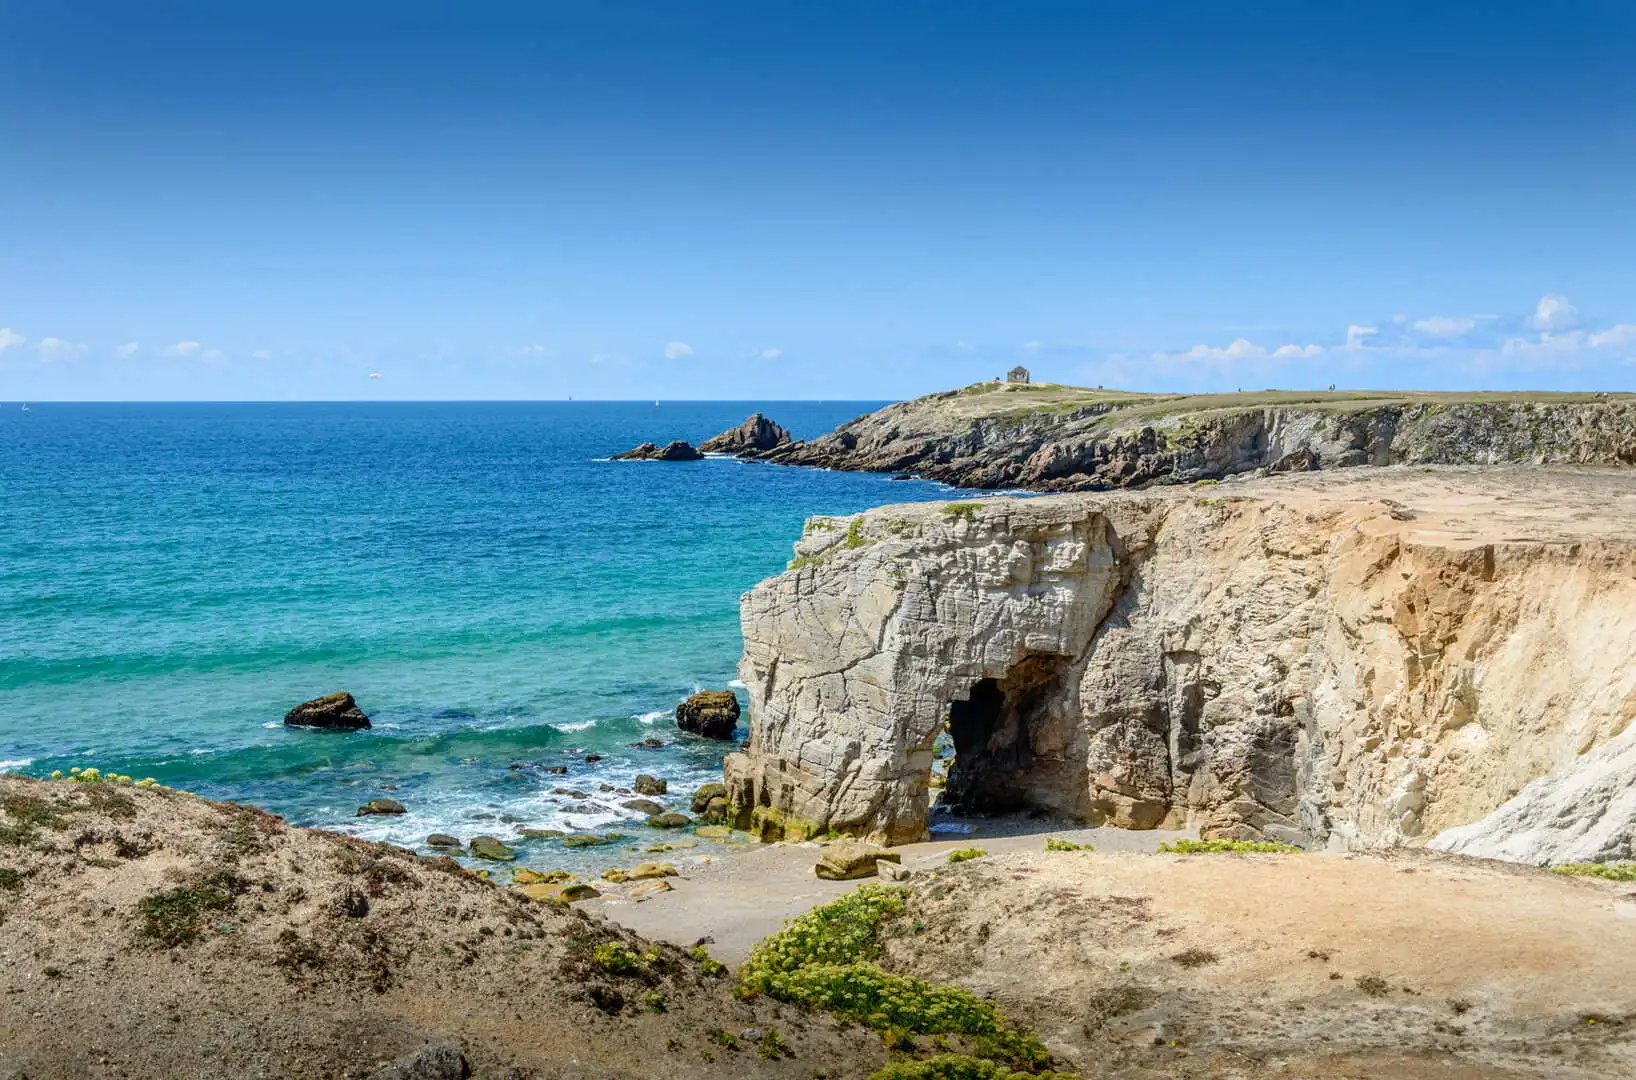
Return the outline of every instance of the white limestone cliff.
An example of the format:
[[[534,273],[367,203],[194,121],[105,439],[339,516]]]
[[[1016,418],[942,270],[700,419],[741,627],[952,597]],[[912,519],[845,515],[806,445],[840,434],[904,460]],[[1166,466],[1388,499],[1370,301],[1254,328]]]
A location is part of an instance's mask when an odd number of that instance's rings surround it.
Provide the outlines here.
[[[1278,477],[1165,490],[885,507],[856,517],[811,520],[790,570],[744,596],[742,677],[752,697],[750,748],[727,759],[724,776],[741,821],[770,836],[836,829],[894,843],[920,838],[926,826],[933,739],[948,725],[958,748],[947,796],[979,809],[1038,809],[1079,820],[1136,827],[1196,825],[1208,836],[1266,837],[1339,847],[1418,842],[1485,816],[1538,777],[1567,770],[1627,728],[1636,711],[1636,476],[1622,471],[1389,469]]]

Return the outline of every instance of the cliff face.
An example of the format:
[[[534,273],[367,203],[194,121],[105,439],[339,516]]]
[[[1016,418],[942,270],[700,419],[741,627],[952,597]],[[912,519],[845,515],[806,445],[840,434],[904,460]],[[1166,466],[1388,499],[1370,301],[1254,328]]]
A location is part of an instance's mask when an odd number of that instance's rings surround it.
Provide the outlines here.
[[[1258,469],[1282,472],[1393,464],[1636,464],[1636,400],[1629,395],[1264,393],[1192,396],[1128,394],[1063,387],[980,384],[885,407],[818,439],[779,448],[764,456],[773,462],[851,470],[911,472],[964,487],[1051,490],[1102,490],[1219,478]]]
[[[745,652],[739,671],[752,696],[752,742],[725,765],[730,798],[763,834],[835,828],[902,843],[924,833],[934,737],[948,725],[957,749],[946,798],[981,811],[1038,808],[1093,823],[1139,827],[1198,825],[1207,836],[1266,837],[1334,847],[1418,842],[1487,814],[1535,778],[1571,768],[1636,718],[1636,477],[1619,471],[1389,469],[1122,493],[887,507],[850,519],[813,519],[788,573],[760,584],[742,600]]]

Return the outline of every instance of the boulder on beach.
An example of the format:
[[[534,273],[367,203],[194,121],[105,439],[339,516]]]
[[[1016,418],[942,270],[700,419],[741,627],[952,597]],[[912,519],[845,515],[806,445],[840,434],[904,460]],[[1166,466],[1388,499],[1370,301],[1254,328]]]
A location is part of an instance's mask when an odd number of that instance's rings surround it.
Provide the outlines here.
[[[751,456],[771,450],[791,442],[790,432],[758,412],[748,417],[744,422],[713,437],[701,444],[699,449],[706,453],[723,453]]]
[[[648,796],[665,795],[668,789],[668,784],[666,780],[645,774],[636,776],[633,787],[638,794]]]
[[[855,842],[843,842],[830,845],[815,867],[816,877],[829,880],[847,880],[876,876],[878,864],[882,861],[901,863],[901,855]]]
[[[695,461],[703,458],[704,454],[687,442],[680,440],[673,440],[662,447],[650,442],[646,442],[628,451],[613,455],[611,460]]]
[[[358,730],[372,727],[369,718],[358,706],[352,694],[341,691],[332,693],[304,702],[290,710],[284,718],[284,725],[334,730]]]
[[[355,816],[400,815],[407,813],[406,807],[398,801],[388,798],[379,798],[371,800],[357,809]]]
[[[704,813],[712,801],[719,798],[725,798],[727,790],[724,784],[718,783],[707,783],[696,789],[691,798],[691,809],[693,813],[698,814]]]
[[[726,740],[731,739],[737,727],[741,711],[737,697],[732,691],[702,691],[693,694],[676,707],[675,717],[678,728],[707,737]]]

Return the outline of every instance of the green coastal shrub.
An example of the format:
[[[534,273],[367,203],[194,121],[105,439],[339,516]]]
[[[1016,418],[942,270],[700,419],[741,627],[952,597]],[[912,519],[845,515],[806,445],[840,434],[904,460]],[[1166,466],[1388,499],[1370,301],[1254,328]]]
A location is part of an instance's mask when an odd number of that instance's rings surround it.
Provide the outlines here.
[[[1079,844],[1063,839],[1054,837],[1046,839],[1044,850],[1048,852],[1083,851],[1095,851],[1093,844]]]
[[[951,851],[948,855],[947,861],[952,864],[984,857],[988,854],[986,850],[978,848],[970,848]]]
[[[1032,1073],[1017,1071],[998,1063],[961,1054],[941,1054],[925,1060],[893,1063],[871,1074],[868,1080],[1055,1080],[1060,1077],[1066,1080],[1066,1075],[1053,1072]]]
[[[979,519],[981,509],[980,504],[973,502],[954,502],[941,507],[941,513],[952,518],[963,519],[974,524]]]
[[[765,994],[776,1000],[826,1012],[877,1031],[890,1046],[911,1047],[915,1036],[945,1034],[970,1037],[975,1055],[1036,1069],[1049,1061],[1049,1055],[1035,1035],[1015,1029],[995,1006],[965,989],[889,973],[872,962],[882,953],[878,935],[882,920],[904,912],[903,889],[868,884],[857,891],[790,921],[785,928],[759,944],[739,973],[741,995]]]
[[[1210,853],[1299,853],[1301,849],[1289,844],[1272,841],[1206,840],[1185,839],[1161,843],[1158,849],[1160,853],[1183,854]]]
[[[234,909],[237,895],[245,891],[246,884],[233,873],[222,871],[204,878],[193,884],[162,891],[143,898],[137,906],[141,921],[136,937],[139,943],[168,949],[192,944],[202,936],[207,916]]]
[[[1636,881],[1636,862],[1628,862],[1612,863],[1567,863],[1552,868],[1553,872],[1569,876],[1591,877],[1622,882]]]

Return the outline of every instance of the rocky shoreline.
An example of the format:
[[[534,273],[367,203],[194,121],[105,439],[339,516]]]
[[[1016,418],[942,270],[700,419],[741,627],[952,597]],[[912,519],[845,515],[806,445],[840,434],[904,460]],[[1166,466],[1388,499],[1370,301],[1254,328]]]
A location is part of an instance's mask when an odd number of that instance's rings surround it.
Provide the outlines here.
[[[982,383],[887,406],[810,441],[791,443],[760,454],[759,459],[778,464],[914,475],[964,488],[1092,491],[1216,480],[1249,471],[1294,472],[1399,464],[1636,464],[1636,398],[1626,394],[1494,394],[1279,392],[1187,396],[1136,394],[1050,385]]]

